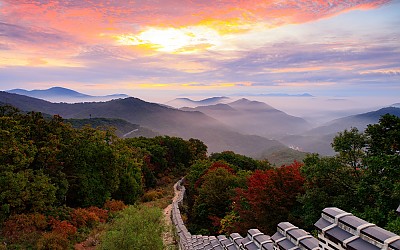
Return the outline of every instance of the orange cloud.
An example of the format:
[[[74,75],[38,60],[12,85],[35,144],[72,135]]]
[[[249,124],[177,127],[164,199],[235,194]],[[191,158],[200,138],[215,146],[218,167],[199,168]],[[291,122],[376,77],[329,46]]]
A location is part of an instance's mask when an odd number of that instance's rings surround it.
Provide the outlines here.
[[[166,0],[157,2],[128,0],[124,1],[92,0],[88,1],[74,0],[68,1],[50,0],[46,1],[32,0],[4,0],[1,12],[8,22],[18,24],[28,24],[50,27],[67,32],[85,39],[96,38],[96,34],[108,31],[140,31],[144,26],[167,27],[175,27],[201,25],[209,25],[224,33],[236,32],[248,29],[252,23],[263,22],[271,26],[278,26],[293,23],[302,23],[327,17],[351,10],[358,9],[369,9],[378,7],[389,2],[389,0],[340,0],[334,1],[316,0],[312,1],[294,0],[283,1],[279,0],[255,0],[251,1],[235,0],[228,1],[200,0]]]
[[[329,17],[351,10],[376,8],[389,2],[389,0],[338,0],[332,1],[318,0],[314,1],[294,0],[254,0],[250,1],[236,0],[225,1],[203,0],[178,0],[148,1],[126,0],[122,1],[98,0],[0,0],[0,14],[2,18],[0,22],[0,31],[5,44],[16,51],[23,51],[24,57],[14,63],[19,65],[22,59],[28,62],[32,58],[45,58],[45,61],[50,62],[49,58],[61,58],[67,60],[84,52],[86,47],[97,46],[111,47],[117,45],[130,48],[133,54],[152,56],[158,53],[192,54],[209,50],[228,50],[232,48],[239,50],[235,45],[235,35],[239,33],[245,33],[257,27],[274,27],[297,23],[302,23]],[[233,54],[220,54],[218,58],[233,56]],[[32,65],[40,65],[39,61],[31,62]]]

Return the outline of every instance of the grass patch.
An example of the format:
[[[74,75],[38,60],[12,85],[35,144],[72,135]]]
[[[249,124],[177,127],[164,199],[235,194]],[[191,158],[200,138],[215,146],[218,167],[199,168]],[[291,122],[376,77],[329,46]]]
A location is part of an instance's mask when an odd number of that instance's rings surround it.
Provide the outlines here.
[[[147,194],[147,197],[152,196],[154,196],[154,192],[158,195],[154,199],[150,199],[146,198],[147,199],[142,199],[143,204],[147,206],[148,207],[157,207],[161,209],[165,209],[168,205],[172,203],[172,199],[174,195],[174,191],[173,187],[174,183],[170,183],[162,186],[159,186],[157,189],[148,191],[144,196]]]
[[[162,219],[162,212],[160,208],[140,205],[138,206],[130,206],[124,210],[117,214],[108,231],[103,236],[98,249],[103,250],[141,249],[146,250],[146,249],[153,250],[163,249],[162,233],[164,229]]]

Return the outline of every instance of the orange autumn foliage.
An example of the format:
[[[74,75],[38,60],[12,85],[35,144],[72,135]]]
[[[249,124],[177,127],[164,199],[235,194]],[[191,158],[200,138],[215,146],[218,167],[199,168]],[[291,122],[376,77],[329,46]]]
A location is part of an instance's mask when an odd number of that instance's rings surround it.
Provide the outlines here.
[[[126,208],[127,207],[124,203],[123,201],[115,200],[108,200],[104,205],[104,209],[105,209],[111,212],[115,212],[120,211]]]

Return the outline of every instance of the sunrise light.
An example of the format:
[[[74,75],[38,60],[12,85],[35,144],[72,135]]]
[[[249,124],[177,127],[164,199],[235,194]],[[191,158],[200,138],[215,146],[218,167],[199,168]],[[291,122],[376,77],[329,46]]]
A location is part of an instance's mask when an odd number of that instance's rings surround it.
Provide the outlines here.
[[[188,26],[190,27],[174,28],[163,28],[151,27],[137,34],[128,34],[116,36],[118,43],[122,45],[140,46],[148,48],[152,48],[157,51],[172,53],[192,53],[202,49],[209,48],[220,44],[221,38],[217,31],[205,26]]]

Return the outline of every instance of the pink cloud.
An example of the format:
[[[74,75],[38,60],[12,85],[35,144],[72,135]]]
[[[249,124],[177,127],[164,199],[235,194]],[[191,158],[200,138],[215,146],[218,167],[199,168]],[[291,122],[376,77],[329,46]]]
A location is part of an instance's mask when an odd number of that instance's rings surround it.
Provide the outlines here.
[[[274,26],[296,23],[302,23],[329,17],[337,14],[356,9],[365,9],[376,8],[389,2],[389,0],[332,0],[328,1],[324,0],[254,0],[250,1],[242,0],[121,0],[0,0],[0,34],[2,41],[0,48],[14,49],[21,57],[28,58],[73,58],[81,53],[85,53],[86,47],[112,47],[117,45],[113,34],[138,33],[148,26],[168,27],[177,27],[201,24],[211,26],[222,32],[230,32],[241,31],[240,27],[236,29],[234,24],[250,24],[261,22]],[[129,54],[150,54],[154,51],[141,51],[145,48],[137,48],[133,45]],[[206,41],[193,47],[184,47],[183,49],[192,50],[202,46],[206,49],[209,45]]]
[[[76,33],[81,36],[85,34],[91,35],[105,30],[133,28],[143,26],[180,26],[195,25],[206,20],[234,21],[248,23],[262,21],[274,26],[295,23],[302,23],[327,17],[351,10],[376,8],[389,2],[389,0],[333,0],[329,1],[323,0],[289,0],[285,1],[275,0],[255,0],[251,1],[237,0],[224,1],[204,0],[170,0],[142,1],[126,0],[122,1],[96,0],[50,0],[46,1],[36,0],[3,0],[4,3],[1,12],[10,23],[28,23],[41,26],[54,26],[59,29]]]

